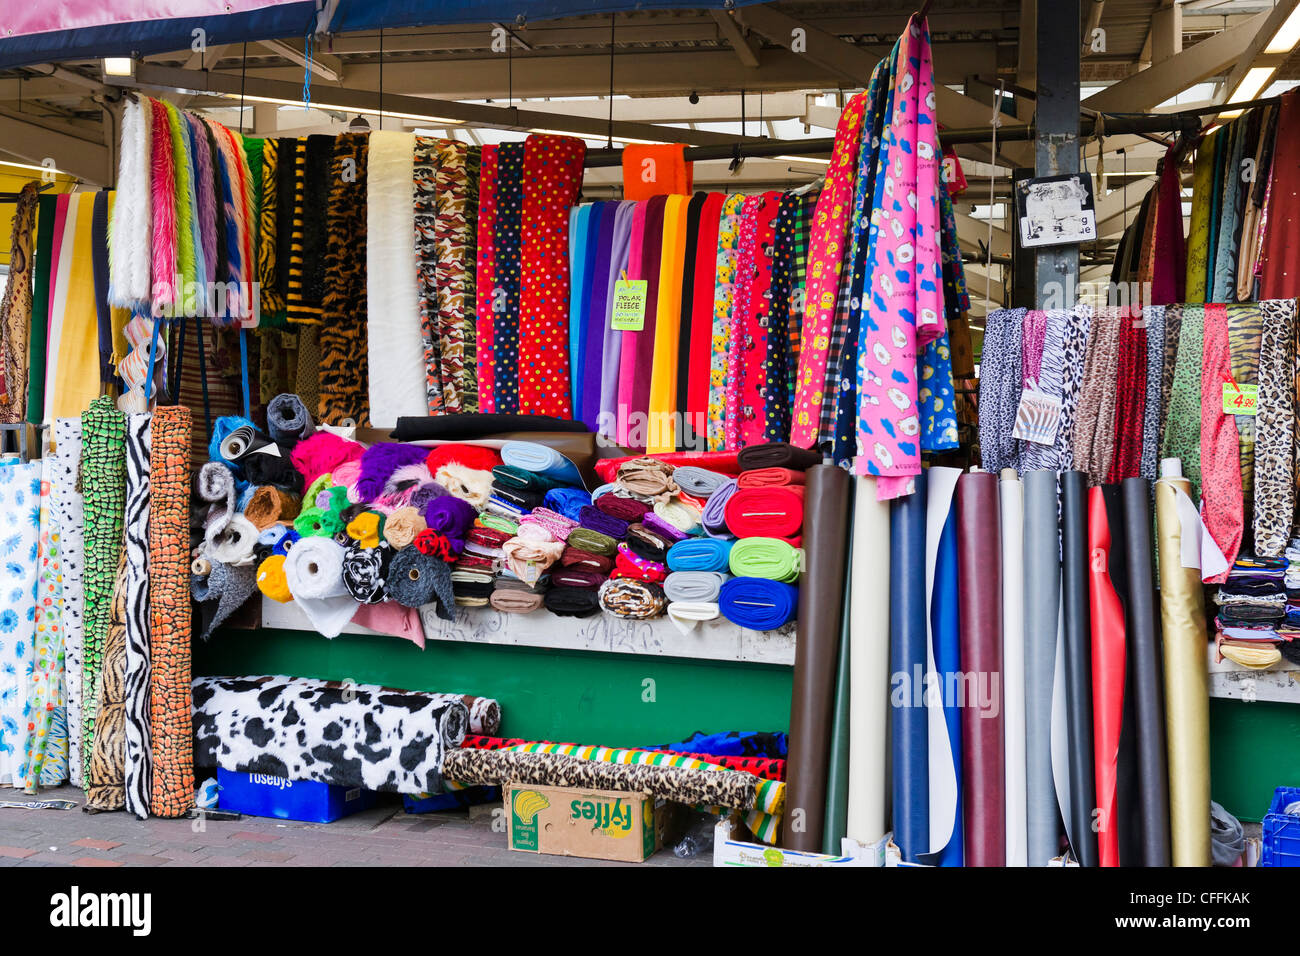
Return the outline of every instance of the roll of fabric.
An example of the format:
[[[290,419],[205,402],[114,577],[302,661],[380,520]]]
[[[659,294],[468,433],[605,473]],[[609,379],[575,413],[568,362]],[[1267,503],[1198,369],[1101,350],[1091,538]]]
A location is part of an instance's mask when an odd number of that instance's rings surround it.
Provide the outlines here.
[[[916,493],[893,501],[890,519],[890,575],[889,590],[891,695],[892,802],[894,839],[905,862],[915,863],[930,847],[929,802],[929,751],[927,716],[923,699],[924,687],[918,687],[927,663],[928,635],[926,577],[923,571],[926,555],[927,481],[923,473],[918,479]]]
[[[652,560],[646,559],[636,554],[625,544],[619,544],[613,577],[628,578],[647,582],[660,583],[664,581],[667,575],[667,570],[664,565]]]
[[[561,555],[560,564],[565,567],[574,567],[607,575],[613,568],[615,562],[609,557],[582,550],[569,545]]]
[[[1132,687],[1125,690],[1133,697],[1133,713],[1140,787],[1137,818],[1141,841],[1142,863],[1146,866],[1170,866],[1169,821],[1169,787],[1164,720],[1165,710],[1160,668],[1161,660],[1157,599],[1154,582],[1151,501],[1151,484],[1143,478],[1127,479],[1122,485],[1127,573],[1126,634],[1131,665]]]
[[[256,574],[256,583],[259,590],[267,597],[280,603],[287,603],[293,599],[284,572],[285,555],[279,554],[270,554],[259,564]]]
[[[677,571],[668,575],[663,584],[665,594],[670,602],[687,602],[716,604],[719,598],[720,589],[727,579],[726,575],[718,572],[704,571]]]
[[[596,590],[607,580],[608,575],[595,570],[571,567],[556,568],[552,567],[549,576],[551,583],[554,587],[562,587],[581,588]]]
[[[1006,866],[1028,866],[1026,839],[1027,825],[1024,588],[1024,488],[1014,468],[1003,469],[999,479],[999,505],[1001,554],[1003,699],[1006,806]]]
[[[685,534],[693,533],[700,527],[701,511],[678,497],[673,499],[657,501],[654,506],[654,515],[663,521]]]
[[[563,455],[548,446],[533,442],[508,441],[501,447],[500,454],[503,463],[525,471],[540,474],[556,483],[570,485],[582,485],[582,479],[577,467]]]
[[[0,613],[0,630],[5,631],[0,646],[0,785],[22,787],[25,779],[24,764],[29,744],[29,708],[33,702],[28,697],[28,674],[36,631],[35,621],[38,583],[37,563],[34,559],[39,545],[39,515],[42,465],[38,462],[11,461],[0,466],[0,521],[5,529],[6,547],[10,556],[0,567],[0,582],[6,605]],[[96,647],[96,660],[102,657],[102,639]]]
[[[310,484],[322,475],[331,473],[334,469],[343,463],[360,459],[365,450],[362,445],[326,431],[318,431],[295,446],[290,455],[293,464],[303,477],[304,483]]]
[[[1171,858],[1174,866],[1207,866],[1210,862],[1209,694],[1206,655],[1205,611],[1200,566],[1200,528],[1196,510],[1189,497],[1190,481],[1181,475],[1176,461],[1162,462],[1162,478],[1156,483],[1156,518],[1168,752]]]
[[[468,468],[455,464],[448,464],[439,468],[435,474],[435,481],[446,489],[451,496],[463,499],[476,507],[484,507],[492,493],[492,473]]]
[[[149,460],[151,437],[151,415],[134,413],[127,419],[127,496],[124,520],[126,557],[123,709],[124,751],[124,797],[126,810],[142,820],[147,818],[152,784],[152,749],[149,734],[150,665],[148,534],[149,516]]]
[[[606,514],[630,524],[640,520],[647,513],[653,508],[645,502],[637,499],[616,494],[607,494],[595,499],[595,507]]]
[[[789,781],[789,806],[805,809],[806,826],[803,832],[786,832],[783,844],[792,849],[816,850],[821,844],[826,802],[826,768],[828,763],[841,607],[848,566],[847,530],[849,524],[851,481],[846,472],[832,465],[819,465],[809,470],[806,509],[798,515],[807,526],[808,575],[801,589],[756,578],[735,578],[724,585],[719,601],[722,614],[735,623],[761,630],[772,629],[790,620],[785,601],[798,602],[799,624],[791,714]],[[736,493],[728,504],[728,524],[733,527],[731,513],[736,499],[744,495],[770,495],[778,492],[753,489]]]
[[[568,541],[568,546],[592,553],[612,558],[616,554],[618,542],[614,538],[595,529],[584,526],[577,529],[570,533]]]
[[[621,539],[626,537],[629,522],[607,513],[604,509],[592,505],[581,508],[579,520],[582,528],[612,539]]]
[[[736,479],[730,479],[711,495],[701,516],[701,522],[707,534],[715,538],[723,538],[734,537],[726,522],[726,507],[730,499],[738,491],[738,483]]]
[[[1231,364],[1228,315],[1225,305],[1207,304],[1204,308],[1204,332],[1201,376],[1200,462],[1203,521],[1230,566],[1235,560],[1243,538],[1244,507],[1241,468],[1241,449],[1235,417],[1222,414],[1222,389],[1225,381],[1236,381]],[[1227,569],[1205,578],[1205,583],[1223,583]]]
[[[1204,306],[1182,306],[1178,334],[1178,342],[1161,446],[1161,456],[1177,458],[1182,462],[1183,472],[1192,485],[1192,497],[1199,499],[1201,478],[1202,368],[1204,340]]]
[[[762,468],[744,472],[737,478],[739,488],[774,487],[805,484],[806,476],[804,471],[787,468]]]
[[[641,524],[637,524],[629,527],[628,535],[626,543],[629,549],[637,556],[651,562],[663,565],[666,561],[668,547],[670,543]]]
[[[103,646],[103,665],[95,696],[96,723],[86,775],[86,810],[91,813],[121,809],[125,802],[125,730],[124,726],[126,578],[124,560],[119,565],[112,593],[107,632]]]
[[[196,490],[200,499],[213,505],[214,513],[219,525],[226,525],[235,516],[236,481],[235,476],[225,464],[215,461],[208,461],[200,468],[196,481]]]
[[[295,601],[307,616],[315,629],[325,637],[336,637],[351,619],[356,609],[356,604],[343,581],[343,558],[346,550],[330,537],[303,537],[288,553],[284,567],[286,581]]]
[[[272,485],[257,487],[244,510],[243,515],[258,531],[263,531],[279,522],[296,518],[301,508],[301,498]]]
[[[647,499],[673,495],[679,490],[672,476],[676,467],[654,457],[642,457],[629,460],[619,465],[615,479],[618,485],[629,493]]]
[[[284,450],[291,451],[296,444],[315,432],[311,414],[301,399],[296,394],[282,393],[271,400],[267,407],[266,413],[267,425],[271,438]]]
[[[63,608],[65,601],[63,589],[62,532],[54,502],[54,486],[60,469],[56,454],[47,453],[40,463],[38,522],[39,527],[37,573],[33,597],[33,637],[30,655],[30,668],[25,676],[26,709],[30,716],[27,729],[22,781],[25,793],[37,793],[40,785],[59,786],[68,780],[68,742],[66,716],[66,687]]]
[[[259,536],[259,530],[242,514],[236,514],[232,520],[223,527],[215,524],[209,527],[205,536],[205,550],[212,560],[232,566],[251,563],[253,552]]]
[[[645,530],[656,535],[664,541],[666,547],[686,539],[700,530],[699,522],[697,521],[692,525],[689,532],[683,530],[677,525],[670,522],[656,512],[651,512],[643,517],[641,524]]]
[[[55,446],[51,484],[51,519],[59,525],[62,543],[61,563],[63,602],[61,617],[64,649],[64,682],[66,697],[67,772],[70,784],[80,787],[83,783],[82,734],[82,676],[84,641],[84,517],[82,493],[78,490],[81,450],[81,419],[75,417],[55,419],[53,427]]]
[[[370,420],[376,428],[393,428],[400,416],[426,414],[425,375],[416,288],[408,267],[415,260],[413,168],[415,138],[413,134],[379,130],[369,136],[367,170],[367,313]]]
[[[733,542],[719,539],[701,538],[684,540],[675,544],[669,549],[667,563],[668,568],[673,571],[725,571],[729,569],[729,561]]]
[[[822,456],[817,452],[798,447],[788,442],[771,442],[762,444],[748,446],[740,450],[738,460],[739,469],[743,472],[769,468],[785,468],[797,470],[806,470],[822,462]]]
[[[651,619],[661,616],[664,612],[667,600],[662,588],[656,583],[628,578],[610,579],[600,587],[598,595],[601,608],[617,617],[631,619]]]
[[[96,701],[102,657],[102,646],[107,634],[109,609],[122,543],[125,496],[125,415],[117,411],[110,398],[102,397],[92,402],[89,409],[82,413],[82,443],[81,479],[84,497],[85,527],[85,626],[82,693],[83,701]],[[87,771],[94,737],[94,710],[84,715],[82,746]]]
[[[154,413],[151,429],[149,544],[150,593],[149,598],[151,679],[150,690],[150,733],[153,769],[149,811],[157,817],[179,817],[193,805],[194,783],[192,752],[190,683],[191,607],[189,596],[188,549],[189,535],[191,415],[184,406],[160,406]]]
[[[543,507],[537,507],[520,520],[520,527],[531,524],[542,528],[549,532],[554,539],[563,543],[577,524],[561,515]]]
[[[700,602],[675,601],[668,604],[666,611],[668,617],[682,634],[690,634],[702,623],[715,620],[720,616],[720,608],[717,603]]]
[[[805,486],[787,486],[785,487],[739,489],[725,503],[725,520],[727,528],[738,537],[766,536],[783,539],[798,547],[805,503]]]
[[[360,604],[376,604],[388,599],[387,586],[390,566],[394,552],[389,546],[367,547],[355,544],[346,548],[342,558],[341,575],[343,584],[353,599]]]
[[[600,598],[597,591],[589,588],[556,587],[544,592],[543,602],[546,609],[557,615],[567,617],[587,617],[599,612],[601,608]]]
[[[1098,866],[1098,844],[1091,811],[1096,798],[1094,770],[1091,638],[1089,608],[1089,576],[1087,476],[1078,471],[1066,471],[1061,476],[1062,617],[1064,636],[1064,690],[1068,738],[1069,790],[1067,832],[1076,860],[1083,866]]]
[[[506,564],[515,575],[526,582],[532,584],[557,560],[564,549],[564,543],[554,541],[545,530],[534,526],[530,528],[521,527],[519,535],[505,542],[502,546]]]
[[[202,575],[195,575],[191,582],[191,593],[200,609],[199,635],[201,639],[206,640],[257,591],[257,571],[252,565],[236,566],[213,560]]]
[[[493,591],[489,598],[489,605],[497,610],[509,613],[528,613],[540,609],[543,605],[544,595],[517,590],[498,589]]]
[[[1290,530],[1288,521],[1295,508],[1294,458],[1295,436],[1295,397],[1294,384],[1296,304],[1294,300],[1270,300],[1260,304],[1263,322],[1259,367],[1259,388],[1253,496],[1253,535],[1255,554],[1276,558],[1283,553]]]
[[[494,487],[543,494],[552,488],[557,487],[559,483],[545,474],[509,464],[501,464],[492,469]]]
[[[805,554],[780,538],[748,537],[736,541],[729,554],[729,567],[732,574],[739,576],[762,577],[787,583],[796,583],[799,579]]]
[[[728,480],[728,476],[703,468],[695,466],[681,466],[675,470],[673,476],[674,480],[682,490],[698,497],[708,498],[722,486]]]
[[[418,534],[427,528],[427,523],[423,515],[415,508],[410,506],[398,509],[388,516],[383,526],[383,536],[390,546],[399,550],[410,545]]]
[[[548,508],[575,522],[580,521],[580,515],[583,508],[592,505],[592,496],[582,488],[557,487],[547,491],[542,502]]]
[[[1060,616],[1060,552],[1057,509],[1057,472],[1042,470],[1027,473],[1024,478],[1023,594],[1026,803],[1026,861],[1029,866],[1045,866],[1059,851],[1057,796],[1052,774],[1051,730],[1054,680]]]
[[[981,366],[979,393],[980,416],[979,421],[980,443],[983,466],[992,473],[1016,462],[1018,441],[1012,437],[1022,389],[1022,331],[1028,309],[997,309],[987,316],[984,343],[988,358]]]
[[[1115,451],[1115,412],[1122,311],[1116,308],[1103,307],[1094,311],[1090,327],[1085,369],[1075,419],[1073,442],[1073,466],[1087,473],[1093,485],[1106,480]]]
[[[1121,735],[1125,705],[1126,658],[1124,608],[1111,575],[1112,568],[1122,573],[1124,567],[1122,556],[1111,549],[1114,541],[1108,505],[1114,485],[1091,488],[1088,494],[1088,548],[1092,559],[1089,565],[1089,613],[1091,628],[1094,765],[1096,788],[1095,813],[1099,866],[1108,867],[1120,866],[1119,775]]]

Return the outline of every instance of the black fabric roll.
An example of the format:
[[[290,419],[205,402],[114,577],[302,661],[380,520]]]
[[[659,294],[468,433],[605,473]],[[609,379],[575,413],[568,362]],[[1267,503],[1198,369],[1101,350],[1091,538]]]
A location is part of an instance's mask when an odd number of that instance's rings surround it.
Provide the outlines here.
[[[598,591],[590,588],[562,587],[556,586],[544,594],[544,606],[556,615],[570,617],[586,617],[597,613],[600,609]]]
[[[454,620],[454,599],[449,566],[437,557],[425,554],[413,547],[408,547],[396,553],[390,563],[387,581],[387,590],[394,601],[407,607],[420,607],[435,602],[437,616],[446,620]]]
[[[394,550],[385,542],[375,548],[363,548],[354,543],[347,548],[343,560],[342,575],[344,583],[352,597],[359,603],[370,604],[380,603],[388,598],[386,584]]]
[[[1075,857],[1082,866],[1098,866],[1099,852],[1096,834],[1093,830],[1092,808],[1096,805],[1093,749],[1091,649],[1089,580],[1089,553],[1087,519],[1087,475],[1076,470],[1061,473],[1062,576],[1066,701],[1071,807],[1069,831]]]
[[[291,393],[283,393],[274,397],[267,406],[266,414],[268,430],[273,440],[285,451],[289,451],[301,440],[314,433],[314,424],[310,413],[300,397]]]
[[[513,504],[525,512],[529,512],[543,505],[545,491],[528,490],[509,487],[504,487],[495,481],[492,487],[493,495]]]
[[[1127,571],[1126,631],[1131,697],[1133,701],[1139,787],[1138,810],[1141,864],[1150,867],[1168,867],[1171,863],[1168,781],[1159,614],[1154,578],[1150,481],[1142,478],[1129,478],[1122,483]]]
[[[808,471],[803,524],[803,544],[807,564],[799,590],[798,617],[787,770],[786,820],[800,810],[805,815],[803,828],[783,827],[782,845],[789,849],[820,852],[823,837],[841,617],[848,564],[848,538],[851,481],[846,471],[835,466],[819,464]],[[740,453],[758,449],[781,449],[780,444],[749,447]],[[792,446],[784,445],[789,452],[801,452]]]
[[[249,482],[254,485],[272,485],[300,495],[304,490],[301,473],[294,467],[287,451],[281,448],[281,453],[277,455],[258,452],[246,455],[239,462]]]
[[[786,442],[772,442],[763,444],[748,446],[740,451],[738,456],[739,466],[742,471],[773,467],[781,467],[799,470],[806,470],[822,463],[823,457],[819,452],[799,448]]]
[[[584,423],[540,415],[494,414],[455,414],[431,417],[400,416],[391,434],[392,441],[403,442],[430,440],[469,440],[504,432],[573,432],[590,433],[589,428]]]
[[[646,539],[635,535],[630,532],[627,539],[627,545],[634,554],[647,560],[660,564],[665,564],[667,559],[667,549],[657,546]]]

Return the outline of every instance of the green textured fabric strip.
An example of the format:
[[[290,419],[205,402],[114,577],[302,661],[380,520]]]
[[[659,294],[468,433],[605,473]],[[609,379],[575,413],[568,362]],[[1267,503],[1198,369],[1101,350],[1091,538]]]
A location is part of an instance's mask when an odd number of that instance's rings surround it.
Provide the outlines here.
[[[43,416],[49,303],[49,291],[52,262],[54,229],[57,210],[57,196],[43,194],[38,200],[36,251],[34,266],[33,302],[28,346],[29,352],[27,413],[26,420],[39,425]]]
[[[82,415],[81,488],[84,500],[84,638],[82,688],[85,710],[83,718],[83,743],[84,773],[88,780],[93,747],[95,716],[93,709],[97,700],[104,646],[108,631],[113,588],[123,544],[123,522],[125,503],[125,446],[126,418],[108,397],[100,396]]]
[[[783,540],[765,537],[747,537],[737,541],[730,551],[729,562],[731,573],[737,576],[766,578],[787,583],[795,583],[800,577],[803,552]]]
[[[1181,460],[1184,474],[1191,483],[1194,498],[1199,499],[1201,480],[1200,450],[1201,406],[1200,398],[1204,329],[1204,310],[1202,306],[1186,305],[1182,309],[1182,318],[1179,334],[1178,347],[1161,448],[1161,457],[1175,457]]]

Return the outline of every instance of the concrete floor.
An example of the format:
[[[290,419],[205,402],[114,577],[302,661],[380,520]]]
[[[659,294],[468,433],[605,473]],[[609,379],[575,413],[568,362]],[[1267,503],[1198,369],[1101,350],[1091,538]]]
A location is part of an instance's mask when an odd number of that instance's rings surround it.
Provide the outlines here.
[[[0,808],[0,866],[74,866],[78,867],[181,866],[245,867],[254,866],[711,866],[711,854],[682,861],[665,848],[643,864],[626,864],[508,851],[505,833],[492,830],[494,804],[458,810],[416,815],[404,813],[400,800],[389,797],[377,806],[329,824],[311,824],[248,816],[236,821],[149,818],[142,822],[124,812],[88,814],[78,808],[73,810]],[[39,798],[26,798],[17,790],[0,790],[0,801],[61,798],[83,803],[83,792],[72,786],[43,791]]]

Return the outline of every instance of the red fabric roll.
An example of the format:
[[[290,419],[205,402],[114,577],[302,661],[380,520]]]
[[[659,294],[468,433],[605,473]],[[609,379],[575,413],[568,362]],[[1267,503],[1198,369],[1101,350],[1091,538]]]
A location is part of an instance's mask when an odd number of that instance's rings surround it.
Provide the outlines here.
[[[638,521],[647,513],[652,510],[652,506],[640,500],[609,493],[602,495],[594,501],[596,508],[606,514],[631,524]]]
[[[1204,308],[1204,327],[1201,400],[1201,464],[1204,523],[1222,552],[1230,569],[1241,547],[1244,521],[1239,438],[1235,417],[1223,414],[1223,384],[1232,380],[1226,305],[1208,303]],[[1206,583],[1223,583],[1228,576],[1226,570],[1212,578],[1205,579]]]
[[[738,487],[742,489],[749,488],[786,486],[795,485],[804,485],[806,481],[806,472],[785,468],[763,468],[742,472],[738,479]]]
[[[729,530],[738,537],[762,536],[780,538],[798,547],[801,543],[805,488],[801,485],[751,488],[736,491],[728,500],[725,507],[724,518]]]
[[[985,472],[962,474],[957,486],[959,597],[959,641],[961,669],[968,678],[964,685],[966,699],[961,705],[962,769],[962,796],[966,866],[1001,867],[1006,864],[1005,761],[1004,720],[1002,702],[1002,638],[999,491],[997,475]]]
[[[1103,490],[1100,486],[1089,489],[1088,503],[1089,575],[1089,604],[1091,627],[1094,765],[1096,797],[1095,827],[1098,838],[1100,866],[1119,867],[1119,840],[1116,813],[1117,808],[1118,758],[1123,715],[1126,663],[1125,612],[1109,574],[1112,539]]]
[[[567,545],[560,558],[560,564],[564,567],[578,567],[607,575],[614,567],[614,561],[610,556],[600,555]]]
[[[1139,477],[1141,464],[1146,390],[1147,358],[1147,335],[1141,312],[1128,312],[1121,317],[1114,427],[1115,448],[1106,482],[1116,484],[1128,478]]]
[[[476,328],[475,335],[477,374],[480,410],[485,413],[495,413],[494,380],[495,368],[492,361],[494,322],[495,259],[494,234],[497,217],[496,198],[497,194],[498,146],[488,145],[481,149],[475,283]]]
[[[494,448],[468,444],[445,444],[435,447],[430,451],[426,460],[426,466],[431,474],[435,474],[439,468],[447,464],[460,464],[475,470],[488,471],[503,463],[499,454]]]
[[[1170,146],[1162,162],[1158,201],[1156,206],[1155,245],[1152,265],[1151,302],[1142,304],[1165,305],[1185,302],[1186,253],[1183,227],[1179,163],[1175,153],[1176,146]]]
[[[713,320],[715,302],[717,247],[721,210],[727,196],[721,193],[710,193],[701,210],[693,291],[690,355],[687,377],[687,415],[696,436],[705,436],[707,432],[707,414],[709,394]]]
[[[739,384],[740,414],[739,432],[742,445],[762,444],[766,439],[767,333],[769,318],[771,276],[775,243],[775,220],[782,195],[778,192],[770,191],[762,194],[755,219],[756,241],[752,260],[754,268],[744,315],[738,324],[743,332],[741,347],[742,380]]]
[[[737,451],[721,451],[719,452],[677,452],[659,453],[649,456],[655,459],[677,467],[686,466],[699,466],[731,477],[740,474]],[[594,469],[603,482],[608,483],[614,481],[619,467],[626,462],[648,456],[641,455],[630,455],[622,457],[601,459],[595,462]]]
[[[615,563],[615,568],[610,577],[615,578],[627,578],[654,583],[661,583],[666,579],[668,572],[665,565],[642,558],[636,555],[625,545],[620,545]]]
[[[1300,231],[1300,203],[1294,185],[1300,175],[1300,100],[1296,90],[1282,93],[1269,192],[1269,204],[1266,210],[1267,226],[1260,257],[1260,299],[1283,299],[1300,297],[1300,243],[1295,240]]]

